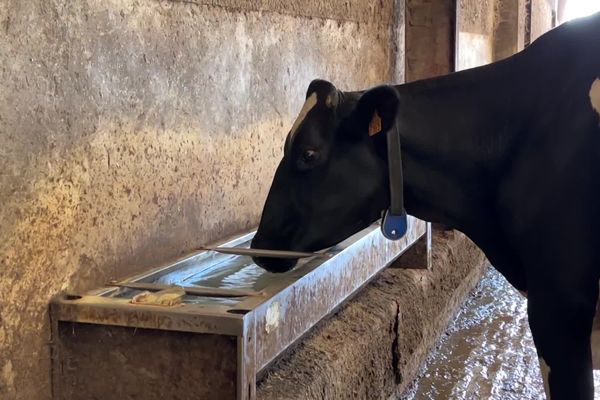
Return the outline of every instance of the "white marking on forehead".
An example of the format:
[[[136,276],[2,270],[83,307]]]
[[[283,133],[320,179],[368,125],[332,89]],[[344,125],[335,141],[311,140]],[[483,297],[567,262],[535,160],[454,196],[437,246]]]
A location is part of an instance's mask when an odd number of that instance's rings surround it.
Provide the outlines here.
[[[294,123],[290,132],[290,143],[293,138],[295,134],[299,127],[306,117],[308,113],[317,103],[317,95],[315,91],[307,98],[299,114]]]
[[[590,90],[589,95],[591,103],[592,106],[599,116],[600,118],[600,79],[597,78],[592,84]]]

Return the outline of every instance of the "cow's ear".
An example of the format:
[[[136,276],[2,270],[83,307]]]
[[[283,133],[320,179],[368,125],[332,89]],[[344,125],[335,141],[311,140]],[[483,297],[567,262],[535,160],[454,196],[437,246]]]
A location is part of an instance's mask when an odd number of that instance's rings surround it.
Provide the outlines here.
[[[386,132],[394,126],[398,112],[399,102],[399,97],[397,91],[391,86],[386,85],[373,88],[365,92],[360,98],[355,110],[355,121],[362,134],[373,136]]]
[[[339,100],[339,94],[337,89],[332,83],[325,80],[315,79],[309,85],[306,95],[307,100],[315,92],[317,96],[317,104],[325,105],[327,108],[334,109],[338,106]]]

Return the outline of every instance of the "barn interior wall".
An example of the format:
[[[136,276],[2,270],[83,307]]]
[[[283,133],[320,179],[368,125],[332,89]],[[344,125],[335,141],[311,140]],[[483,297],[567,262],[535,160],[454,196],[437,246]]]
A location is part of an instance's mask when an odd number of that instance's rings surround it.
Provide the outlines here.
[[[553,28],[555,7],[555,0],[531,0],[531,40],[532,42],[544,33]]]
[[[524,8],[524,0],[496,0],[495,9],[495,16],[493,36],[493,60],[499,60],[510,56],[523,48],[523,44],[524,36],[523,27],[519,25],[521,21],[520,14]]]
[[[242,0],[133,0],[31,1],[7,0],[0,3],[0,247],[0,399],[47,399],[51,397],[47,302],[52,295],[62,290],[82,291],[177,257],[199,246],[255,226],[287,131],[302,103],[307,84],[316,77],[332,80],[341,89],[360,89],[383,82],[400,81],[410,73],[411,59],[404,59],[404,2],[343,1]],[[405,18],[415,29],[425,25],[439,33],[411,36],[409,49],[422,50],[433,48],[437,67],[426,74],[448,73],[453,62],[454,8],[444,7],[445,25],[439,26],[426,16],[441,2],[427,0],[405,0],[421,10],[420,19]],[[407,44],[412,30],[406,29]]]
[[[406,0],[405,65],[406,81],[412,81],[450,73],[454,70],[454,21],[456,5],[455,0]]]
[[[457,13],[457,38],[456,49],[457,53],[456,64],[456,69],[459,70],[476,67],[493,61],[494,33],[494,25],[496,21],[495,14],[495,0],[459,0]]]
[[[0,3],[0,288],[0,399],[50,399],[49,334],[47,312],[48,298],[62,290],[84,290],[156,265],[207,243],[255,226],[288,130],[303,101],[307,84],[315,77],[330,79],[342,89],[364,88],[401,76],[403,63],[395,61],[394,23],[398,20],[392,3],[375,6],[368,0],[352,1],[258,1],[53,0],[8,0]]]

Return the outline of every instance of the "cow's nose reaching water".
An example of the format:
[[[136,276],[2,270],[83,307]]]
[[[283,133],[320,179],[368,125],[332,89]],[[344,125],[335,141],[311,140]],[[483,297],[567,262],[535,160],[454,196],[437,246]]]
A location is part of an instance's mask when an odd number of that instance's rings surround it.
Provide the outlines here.
[[[298,259],[290,258],[262,257],[253,257],[253,261],[259,266],[269,272],[276,273],[281,273],[289,271],[296,266]],[[287,250],[280,244],[275,244],[270,240],[264,240],[262,235],[256,234],[251,243],[251,248],[257,249],[280,250]]]
[[[286,272],[292,269],[297,264],[298,260],[296,259],[270,258],[272,257],[253,257],[253,261],[259,266],[269,272],[276,273],[281,273]]]

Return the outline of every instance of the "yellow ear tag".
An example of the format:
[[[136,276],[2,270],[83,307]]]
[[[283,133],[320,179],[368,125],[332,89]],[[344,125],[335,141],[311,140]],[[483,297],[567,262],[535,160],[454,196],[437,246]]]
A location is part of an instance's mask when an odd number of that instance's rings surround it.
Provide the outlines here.
[[[372,119],[369,125],[369,136],[372,136],[380,132],[382,128],[381,123],[381,119],[378,114],[376,110],[373,115]]]

